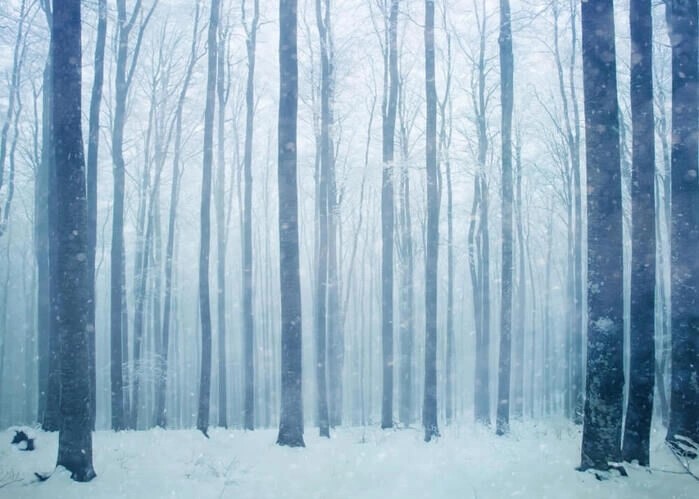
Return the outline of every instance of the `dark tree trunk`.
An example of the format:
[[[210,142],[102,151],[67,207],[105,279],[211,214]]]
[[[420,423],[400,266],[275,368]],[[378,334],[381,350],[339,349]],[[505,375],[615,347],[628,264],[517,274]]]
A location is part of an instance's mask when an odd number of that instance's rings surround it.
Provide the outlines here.
[[[65,467],[76,481],[87,482],[96,476],[92,466],[92,415],[90,400],[88,317],[94,290],[89,284],[88,262],[84,257],[88,252],[86,187],[81,124],[81,13],[79,0],[54,3],[54,21],[51,28],[52,92],[52,128],[54,136],[53,147],[56,171],[55,195],[57,211],[51,221],[53,226],[51,244],[55,246],[56,266],[51,268],[57,282],[53,289],[56,308],[60,356],[60,412],[61,416],[57,465]]]
[[[394,218],[393,181],[395,131],[398,85],[397,38],[397,24],[399,0],[391,0],[387,37],[387,48],[388,70],[384,76],[389,80],[384,82],[385,93],[383,106],[383,146],[382,157],[383,163],[381,201],[382,263],[382,309],[382,394],[381,429],[393,428],[393,365],[394,361],[393,342],[393,252]]]
[[[91,385],[90,395],[91,393],[92,425],[94,430],[96,410],[96,389],[95,344],[96,326],[95,311],[96,304],[95,283],[95,268],[97,221],[97,168],[99,145],[100,119],[100,111],[104,73],[104,58],[106,41],[107,21],[107,0],[99,0],[98,7],[98,13],[97,36],[94,59],[94,76],[89,113],[89,122],[86,181],[87,185],[88,251],[87,255],[88,265],[88,282],[92,290],[93,300],[88,308],[88,334],[90,358],[90,370],[89,377]]]
[[[216,92],[217,48],[217,40],[220,5],[220,0],[212,0],[208,30],[207,46],[208,50],[208,69],[205,114],[204,119],[204,133],[202,177],[202,188],[200,212],[199,292],[199,298],[201,329],[201,364],[199,394],[197,417],[197,427],[207,438],[209,423],[212,351],[209,273],[210,245],[210,212],[212,180],[213,146],[213,134]]]
[[[426,169],[427,195],[427,218],[425,260],[425,367],[423,413],[424,438],[426,442],[439,435],[437,416],[437,280],[438,268],[440,190],[437,160],[436,124],[437,114],[437,101],[435,79],[434,0],[425,0],[425,25],[424,32],[426,91]]]
[[[613,5],[611,0],[593,0],[582,3],[583,69],[586,140],[588,211],[588,309],[587,376],[581,463],[580,469],[608,469],[609,463],[619,461],[621,456],[620,449],[624,377],[623,373],[622,216],[620,150],[617,95]]]
[[[650,0],[631,0],[630,11],[631,42],[631,107],[633,140],[632,189],[632,256],[631,295],[630,362],[629,392],[623,439],[622,456],[626,461],[637,460],[640,465],[649,466],[650,432],[653,408],[655,365],[655,291],[656,275],[655,270],[656,250],[654,185],[655,181],[654,113],[652,67],[652,17]]]
[[[512,37],[509,0],[500,0],[500,33],[499,37],[501,74],[502,136],[502,203],[501,207],[502,227],[501,326],[498,377],[498,398],[496,428],[496,434],[501,435],[509,432],[510,382],[512,312],[512,288],[514,268],[513,247],[513,193],[512,148],[513,82],[513,68]]]
[[[301,294],[299,268],[298,203],[297,184],[297,120],[298,98],[297,23],[297,0],[280,0],[279,60],[280,64],[280,92],[278,121],[278,170],[280,261],[281,327],[281,413],[277,444],[294,447],[305,446],[303,436]]]
[[[254,105],[254,85],[256,38],[259,16],[259,0],[254,0],[254,8],[253,17],[250,27],[246,27],[247,33],[246,46],[247,50],[248,70],[246,88],[246,129],[244,155],[244,169],[243,173],[244,183],[243,246],[243,326],[244,372],[244,428],[250,430],[254,429],[254,398],[255,392],[254,348],[253,291],[252,223],[252,152]]]
[[[699,112],[697,88],[698,83],[698,21],[697,2],[693,0],[671,0],[670,37],[672,44],[672,214],[671,266],[672,270],[671,395],[670,418],[667,440],[673,444],[683,437],[699,443],[699,331],[699,271],[696,264],[699,241],[699,213],[696,206],[699,201],[698,164],[698,149],[697,116]]]

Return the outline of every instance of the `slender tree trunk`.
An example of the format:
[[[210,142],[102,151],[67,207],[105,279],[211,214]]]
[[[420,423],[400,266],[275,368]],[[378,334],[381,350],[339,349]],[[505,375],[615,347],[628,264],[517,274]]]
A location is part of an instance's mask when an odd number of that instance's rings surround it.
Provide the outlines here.
[[[208,69],[204,126],[204,149],[202,173],[202,189],[200,213],[199,291],[199,298],[201,329],[201,365],[198,408],[197,417],[197,427],[207,438],[209,424],[212,352],[209,271],[210,247],[210,210],[212,179],[213,147],[213,134],[215,107],[216,89],[217,53],[217,39],[220,10],[220,0],[212,0],[207,39],[208,53]]]
[[[425,431],[425,442],[439,436],[437,420],[437,280],[438,269],[440,193],[436,135],[437,101],[435,79],[434,16],[434,0],[425,0],[425,27],[424,31],[426,90],[426,145],[427,223],[425,264],[425,371],[423,413],[423,424]]]
[[[469,263],[473,292],[474,314],[476,334],[475,383],[474,398],[474,415],[476,421],[490,426],[490,289],[488,207],[488,188],[485,171],[489,144],[486,117],[487,106],[486,93],[486,33],[487,19],[484,3],[479,18],[479,52],[477,65],[474,69],[477,73],[473,100],[478,138],[478,172],[474,180],[474,196],[469,227]]]
[[[412,225],[410,206],[410,177],[408,169],[408,137],[404,115],[402,111],[401,116],[401,154],[400,189],[400,203],[399,207],[401,254],[400,295],[400,323],[399,328],[400,362],[399,366],[400,388],[399,419],[404,425],[410,425],[413,420],[412,398],[413,384],[414,317],[414,290],[413,277],[414,273]],[[400,106],[404,108],[404,103]]]
[[[305,446],[303,438],[302,369],[302,347],[301,298],[299,265],[297,166],[297,120],[298,98],[297,22],[297,0],[281,0],[279,12],[280,18],[279,47],[280,75],[280,92],[278,121],[278,178],[279,202],[280,270],[281,312],[281,352],[281,414],[277,444],[294,447]]]
[[[95,268],[97,221],[97,168],[99,145],[100,119],[100,111],[104,73],[104,58],[106,41],[107,21],[107,0],[98,0],[98,11],[97,36],[94,58],[94,77],[90,104],[86,180],[87,184],[88,234],[88,250],[87,254],[88,266],[88,281],[95,299]],[[95,311],[96,303],[94,299],[88,308],[88,335],[90,359],[89,367],[90,371],[89,376],[91,386],[90,395],[92,414],[92,425],[94,429],[96,410],[96,387],[95,346],[96,326]]]
[[[515,189],[513,198],[515,205],[514,212],[517,235],[517,256],[518,260],[517,265],[518,278],[517,295],[517,314],[515,340],[515,347],[514,374],[512,378],[515,385],[512,395],[513,399],[513,417],[523,418],[524,412],[525,372],[533,373],[534,369],[533,363],[525,371],[525,339],[527,312],[526,305],[526,286],[525,247],[522,190],[522,181],[521,144],[519,140],[515,146],[515,160],[514,175]],[[531,397],[528,403],[532,402]]]
[[[699,137],[697,132],[698,98],[698,21],[697,2],[690,0],[671,0],[670,37],[672,44],[672,142],[671,160],[672,168],[672,208],[671,265],[672,269],[671,396],[670,418],[667,436],[668,441],[675,444],[683,438],[689,438],[699,445],[699,366],[697,362],[699,355],[699,271],[696,267],[696,256],[699,245],[699,214],[696,209],[699,198],[699,186],[697,182]]]
[[[227,228],[225,212],[225,121],[227,96],[226,85],[225,60],[227,55],[226,48],[227,37],[219,30],[216,90],[219,104],[217,130],[218,134],[217,143],[217,163],[216,184],[214,189],[217,245],[217,292],[218,366],[218,426],[228,428],[227,411],[227,377],[226,373],[227,363],[226,341],[227,321],[226,309],[227,305],[226,280],[226,238]]]
[[[613,5],[612,0],[596,0],[582,3],[583,66],[587,169],[588,215],[588,303],[589,313],[587,355],[587,379],[581,463],[580,469],[608,469],[609,463],[619,461],[623,404],[623,318],[622,281],[623,263],[621,177],[617,95]]]
[[[55,237],[51,242],[55,247],[57,257],[52,271],[57,277],[57,284],[51,291],[56,293],[55,297],[60,353],[60,412],[61,416],[57,465],[65,467],[75,481],[86,482],[95,477],[92,461],[92,412],[90,408],[90,397],[88,321],[90,304],[94,297],[94,288],[89,285],[88,259],[78,257],[88,252],[86,187],[81,124],[81,12],[79,0],[54,3],[54,21],[51,28],[52,85],[51,90],[54,97],[51,123],[54,136],[53,147],[56,170],[55,196],[57,212],[51,221],[56,224],[52,233]]]
[[[398,82],[397,45],[397,24],[399,0],[391,0],[387,38],[388,45],[387,49],[388,69],[384,76],[389,80],[383,84],[385,91],[383,109],[383,163],[381,201],[382,257],[382,366],[383,373],[381,427],[384,429],[393,427],[393,365],[394,361],[393,344],[393,248],[394,226],[393,174],[394,162],[394,146]]]
[[[48,205],[49,173],[51,160],[50,131],[50,92],[42,92],[42,141],[41,160],[37,170],[35,185],[35,250],[37,265],[37,317],[36,324],[38,335],[38,390],[37,421],[42,425],[42,429],[47,430],[51,429],[47,423],[51,420],[50,412],[53,408],[49,405],[50,399],[49,394],[51,374],[51,348],[49,285],[49,233],[48,222],[50,209]],[[45,65],[43,77],[43,88],[50,88],[50,58]]]
[[[155,413],[154,420],[156,425],[165,428],[167,424],[166,397],[169,368],[168,364],[169,346],[172,320],[175,316],[173,302],[173,277],[176,219],[181,172],[181,153],[183,109],[197,56],[197,40],[200,15],[199,4],[196,5],[190,52],[187,66],[175,113],[174,136],[174,153],[172,163],[172,179],[170,195],[170,206],[168,218],[168,229],[165,259],[163,311],[161,341],[155,391]]]
[[[321,75],[320,163],[320,171],[318,188],[319,200],[318,249],[316,284],[316,315],[315,319],[317,408],[317,417],[320,436],[329,437],[329,424],[327,376],[328,302],[329,281],[328,267],[331,256],[329,252],[329,171],[331,167],[333,153],[330,132],[330,82],[331,76],[329,36],[326,21],[329,17],[329,1],[316,0],[315,4],[316,18],[320,41]],[[323,13],[323,3],[325,8]]]
[[[243,244],[243,325],[244,363],[244,384],[245,388],[244,405],[244,428],[250,430],[254,429],[254,399],[255,389],[254,380],[255,376],[253,347],[254,341],[253,298],[252,216],[252,151],[254,106],[254,85],[256,38],[259,16],[259,0],[254,0],[253,18],[249,28],[246,24],[247,37],[246,41],[248,68],[246,91],[246,127],[243,176],[244,181]]]
[[[502,235],[501,326],[498,378],[498,397],[496,431],[499,436],[509,432],[510,378],[512,316],[512,289],[514,262],[513,253],[513,195],[512,150],[513,76],[512,37],[509,0],[500,0],[500,34],[499,38],[501,75],[502,131]]]
[[[127,78],[126,69],[128,49],[128,39],[131,27],[127,22],[125,0],[117,0],[118,29],[117,58],[115,73],[115,100],[112,143],[113,175],[113,204],[111,250],[110,294],[111,328],[111,422],[113,431],[125,429],[126,419],[123,372],[124,364],[124,355],[127,351],[123,347],[125,305],[124,300],[125,289],[124,274],[124,213],[125,181],[125,163],[123,155],[123,140],[127,91]]]

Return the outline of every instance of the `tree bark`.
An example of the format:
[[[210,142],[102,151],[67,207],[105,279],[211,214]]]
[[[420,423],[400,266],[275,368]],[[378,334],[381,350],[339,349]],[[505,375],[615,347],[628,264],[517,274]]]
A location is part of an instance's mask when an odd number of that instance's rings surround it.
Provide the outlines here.
[[[197,417],[197,427],[207,438],[209,424],[212,352],[210,295],[209,276],[210,242],[210,212],[212,180],[213,146],[213,134],[215,107],[216,89],[217,54],[217,39],[220,10],[220,0],[212,0],[208,30],[207,46],[208,54],[208,67],[204,129],[201,206],[200,207],[200,241],[199,264],[199,298],[201,329],[201,355],[199,395]]]
[[[278,169],[280,260],[281,322],[282,351],[281,360],[281,414],[277,444],[294,447],[305,446],[303,438],[302,369],[302,348],[301,297],[299,265],[298,201],[297,186],[297,120],[298,98],[297,23],[297,0],[280,0],[280,23],[279,41],[280,91],[278,122]]]
[[[672,176],[672,207],[671,264],[672,270],[671,395],[670,418],[667,439],[670,443],[677,443],[683,436],[699,444],[699,366],[697,362],[699,351],[699,272],[696,265],[696,256],[699,245],[699,214],[696,208],[699,201],[698,166],[698,149],[697,116],[699,112],[697,88],[698,82],[698,21],[697,2],[690,0],[671,0],[670,37],[672,45],[672,146],[671,154]]]
[[[513,251],[513,188],[512,153],[513,76],[512,36],[509,0],[500,0],[500,33],[499,40],[500,50],[502,119],[501,117],[502,151],[502,203],[501,207],[502,229],[501,327],[498,378],[498,398],[496,428],[496,433],[500,436],[509,432],[510,380],[512,311],[512,288],[514,264]]]
[[[248,66],[246,89],[246,129],[244,153],[244,169],[243,173],[244,185],[243,245],[243,324],[244,362],[244,384],[245,388],[244,405],[244,428],[250,430],[254,429],[254,397],[255,391],[254,378],[254,335],[253,304],[252,300],[253,292],[252,222],[252,151],[254,106],[254,84],[256,39],[259,16],[259,0],[254,0],[254,7],[253,16],[250,27],[246,25],[247,37],[246,42]]]
[[[92,414],[92,425],[94,430],[96,411],[96,384],[95,351],[96,322],[95,313],[96,302],[95,287],[95,267],[97,224],[97,168],[99,145],[100,119],[100,111],[104,73],[104,58],[106,41],[107,21],[107,0],[98,0],[98,11],[97,36],[94,58],[94,77],[90,104],[86,179],[87,187],[88,244],[88,284],[92,289],[93,300],[88,309],[88,333],[90,360],[89,367],[90,371],[89,376],[91,386],[90,395]]]
[[[425,0],[425,26],[424,31],[426,94],[426,170],[427,196],[427,218],[425,260],[425,370],[423,414],[424,440],[428,442],[439,435],[437,416],[437,282],[438,267],[440,191],[437,158],[436,126],[437,112],[437,101],[435,79],[434,14],[434,0]]]
[[[652,51],[652,8],[650,0],[631,0],[630,11],[631,45],[631,106],[633,139],[632,178],[632,256],[631,295],[630,366],[629,391],[623,438],[622,456],[625,461],[637,460],[640,465],[649,466],[650,432],[653,408],[655,365],[655,293],[656,275],[655,268],[656,250],[654,185],[655,175],[654,117]]]
[[[609,463],[619,461],[623,404],[623,317],[622,280],[623,264],[621,174],[615,51],[613,4],[612,0],[595,0],[582,3],[583,67],[587,172],[588,215],[588,309],[587,376],[581,463],[580,469],[609,469]]]
[[[381,201],[382,262],[381,296],[382,310],[382,398],[381,429],[393,428],[393,365],[394,361],[393,344],[393,248],[394,226],[393,176],[394,160],[394,143],[397,101],[398,79],[397,50],[397,24],[399,0],[391,0],[387,31],[387,56],[388,71],[384,73],[387,80],[384,84],[385,93],[383,106],[383,158]]]
[[[51,122],[54,136],[53,147],[56,170],[55,195],[57,211],[52,220],[55,225],[51,244],[55,246],[56,266],[51,269],[57,279],[56,286],[50,291],[57,293],[52,299],[56,304],[60,359],[60,423],[57,465],[65,467],[75,481],[86,482],[95,477],[92,461],[92,413],[90,407],[90,395],[88,321],[89,309],[94,290],[89,284],[88,262],[86,257],[88,249],[85,168],[81,127],[81,9],[79,0],[68,0],[54,3],[53,22],[51,28],[52,105]]]

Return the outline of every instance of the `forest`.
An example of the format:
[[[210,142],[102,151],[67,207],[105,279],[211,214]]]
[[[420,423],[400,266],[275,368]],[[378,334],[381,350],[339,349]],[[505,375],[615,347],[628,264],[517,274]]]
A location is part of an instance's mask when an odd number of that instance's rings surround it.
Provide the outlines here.
[[[699,1],[682,0],[0,0],[0,497],[240,497],[261,498],[512,497],[699,497]]]

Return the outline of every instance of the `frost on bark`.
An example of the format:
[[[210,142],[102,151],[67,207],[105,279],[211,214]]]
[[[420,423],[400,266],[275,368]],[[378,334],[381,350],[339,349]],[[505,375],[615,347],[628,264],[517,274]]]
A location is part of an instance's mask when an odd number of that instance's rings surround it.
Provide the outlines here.
[[[589,0],[582,4],[583,66],[588,206],[588,325],[586,397],[584,411],[581,470],[591,469],[607,470],[610,462],[619,462],[620,451],[624,377],[623,373],[622,224],[621,171],[616,74],[613,4],[612,0]]]

